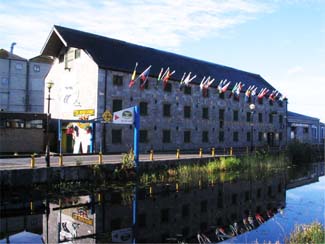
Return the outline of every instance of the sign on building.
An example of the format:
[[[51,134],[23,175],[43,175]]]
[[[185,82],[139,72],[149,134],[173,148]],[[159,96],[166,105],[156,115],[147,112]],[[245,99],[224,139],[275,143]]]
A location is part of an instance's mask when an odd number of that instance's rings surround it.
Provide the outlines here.
[[[134,107],[130,107],[113,113],[113,123],[118,124],[133,124],[134,120]]]

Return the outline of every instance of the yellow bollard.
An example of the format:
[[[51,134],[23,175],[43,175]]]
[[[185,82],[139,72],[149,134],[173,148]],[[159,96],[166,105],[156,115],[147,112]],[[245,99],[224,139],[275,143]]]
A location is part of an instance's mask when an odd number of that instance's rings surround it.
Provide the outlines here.
[[[201,182],[201,178],[199,181],[199,189],[201,189],[202,183]]]
[[[213,158],[215,155],[215,148],[213,147],[211,151],[211,154]]]
[[[176,159],[180,159],[180,149],[177,149],[176,154]]]
[[[98,160],[98,164],[102,164],[103,163],[103,159],[102,152],[99,152],[99,153],[98,157],[99,155]]]
[[[34,210],[34,208],[33,201],[30,201],[30,211],[33,212]]]
[[[179,192],[179,185],[180,184],[176,183],[176,192]]]
[[[154,159],[154,155],[153,157],[154,151],[152,150],[150,150],[150,157],[149,155],[150,161],[153,161]]]
[[[35,155],[33,154],[31,155],[30,168],[35,168]]]
[[[230,156],[234,155],[233,154],[233,149],[234,148],[230,147]]]
[[[150,186],[149,189],[149,195],[152,196],[152,186]]]
[[[100,192],[99,194],[98,192],[97,198],[99,206],[100,205],[102,197]]]
[[[62,167],[63,165],[63,156],[61,153],[59,156],[59,166]]]
[[[199,157],[202,157],[202,148],[200,148],[199,151]]]

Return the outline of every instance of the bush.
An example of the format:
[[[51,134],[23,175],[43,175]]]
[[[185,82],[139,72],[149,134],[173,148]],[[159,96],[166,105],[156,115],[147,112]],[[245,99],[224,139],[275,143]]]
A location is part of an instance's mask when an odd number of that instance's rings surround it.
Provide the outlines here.
[[[317,159],[317,155],[315,149],[310,144],[306,143],[302,143],[298,141],[294,141],[290,143],[289,144],[287,150],[287,155],[292,163],[298,164],[305,163],[315,162]]]
[[[233,157],[221,157],[219,162],[218,163],[218,169],[223,171],[228,170],[235,170],[239,169],[240,165],[240,159]]]
[[[319,223],[316,222],[309,225],[300,225],[296,226],[295,230],[285,242],[286,244],[307,243],[324,243],[325,241],[325,230],[323,226]]]

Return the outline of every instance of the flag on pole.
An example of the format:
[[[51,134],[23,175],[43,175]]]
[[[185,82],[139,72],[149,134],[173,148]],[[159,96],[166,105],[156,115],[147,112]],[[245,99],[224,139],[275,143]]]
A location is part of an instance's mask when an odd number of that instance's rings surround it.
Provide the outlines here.
[[[129,88],[131,88],[134,84],[135,83],[136,69],[138,65],[138,64],[136,61],[135,67],[133,73],[131,77],[131,79],[129,83]]]
[[[192,80],[196,78],[196,76],[195,74],[192,78],[191,76],[191,72],[189,72],[187,76],[186,75],[186,72],[184,72],[183,76],[180,82],[180,88],[181,90],[183,86],[189,86],[189,84]],[[186,77],[185,79],[185,75]]]
[[[160,82],[163,72],[163,68],[161,68],[160,72],[156,81],[156,88],[158,88],[159,80]]]
[[[168,68],[163,76],[162,76],[164,87],[165,88],[170,78],[175,72],[175,70],[171,72],[170,73],[170,69]]]
[[[238,84],[236,81],[236,83],[232,89],[230,95],[229,93],[229,98],[231,98],[237,89]]]
[[[137,79],[140,79],[141,83],[140,84],[141,91],[142,90],[145,88],[146,81],[147,82],[150,71],[151,65],[150,65],[146,70],[141,73]]]

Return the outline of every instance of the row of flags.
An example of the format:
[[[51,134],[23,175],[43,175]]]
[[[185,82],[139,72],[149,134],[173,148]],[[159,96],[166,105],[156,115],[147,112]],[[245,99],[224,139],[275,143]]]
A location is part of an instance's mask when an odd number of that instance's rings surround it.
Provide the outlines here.
[[[258,87],[252,85],[247,88],[245,94],[245,102],[252,102],[252,98],[255,99],[261,100],[266,97],[272,102],[285,100],[287,98],[276,90],[271,91],[266,88],[261,88],[258,93]],[[137,81],[140,81],[140,89],[143,90],[148,80],[150,70],[152,66],[148,66],[143,72],[136,77],[136,71],[138,64],[136,62],[129,84],[129,88],[133,87]],[[158,86],[159,82],[163,81],[163,86],[165,89],[171,77],[175,72],[175,70],[172,71],[169,67],[166,69],[161,68],[156,83],[156,87]],[[206,77],[204,76],[200,84],[200,90],[203,96],[207,96],[208,89],[213,83],[216,80],[210,76]],[[197,76],[192,74],[191,72],[187,73],[185,72],[182,77],[180,81],[180,89],[186,86],[190,86],[190,82],[194,80]],[[236,82],[231,91],[229,95],[229,98],[233,97],[238,100],[240,96],[241,91],[245,85],[241,82]],[[227,81],[227,79],[220,81],[217,87],[219,94],[225,93],[228,89],[232,81]]]

